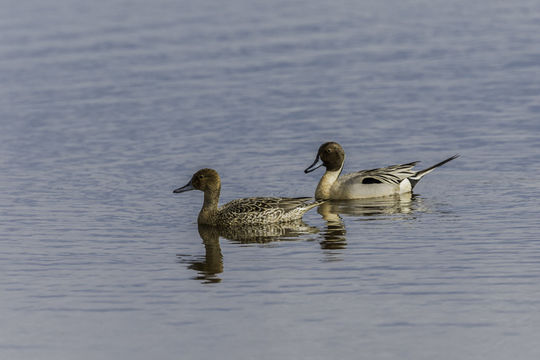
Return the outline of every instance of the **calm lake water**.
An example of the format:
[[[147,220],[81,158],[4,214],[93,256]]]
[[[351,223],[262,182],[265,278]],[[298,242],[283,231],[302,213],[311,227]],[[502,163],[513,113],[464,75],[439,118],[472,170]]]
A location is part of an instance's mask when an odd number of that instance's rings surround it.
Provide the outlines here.
[[[412,359],[540,359],[540,48],[540,3],[532,0],[500,1],[247,1],[0,1],[0,355],[1,359]],[[458,152],[462,156],[422,179],[413,198],[328,203],[306,214],[301,224],[223,233],[196,225],[196,217],[202,203],[202,193],[171,194],[200,168],[213,167],[222,175],[222,202],[245,196],[312,196],[323,169],[307,175],[302,172],[313,160],[320,143],[337,140],[347,150],[346,172],[418,160],[424,168]]]

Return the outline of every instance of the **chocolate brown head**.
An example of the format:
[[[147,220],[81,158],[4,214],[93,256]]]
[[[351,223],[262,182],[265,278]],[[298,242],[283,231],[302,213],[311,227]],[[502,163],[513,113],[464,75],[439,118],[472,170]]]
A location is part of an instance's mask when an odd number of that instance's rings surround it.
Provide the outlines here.
[[[339,171],[342,167],[343,163],[345,159],[345,153],[342,147],[338,143],[334,142],[328,142],[321,145],[319,149],[315,160],[309,167],[304,170],[305,173],[309,173],[322,166],[326,167],[327,171]],[[316,165],[320,159],[321,164]]]
[[[199,190],[205,192],[219,192],[221,185],[220,178],[217,172],[212,169],[206,168],[198,171],[193,175],[189,183],[184,186],[174,190],[173,193],[181,193],[186,191],[195,190]]]

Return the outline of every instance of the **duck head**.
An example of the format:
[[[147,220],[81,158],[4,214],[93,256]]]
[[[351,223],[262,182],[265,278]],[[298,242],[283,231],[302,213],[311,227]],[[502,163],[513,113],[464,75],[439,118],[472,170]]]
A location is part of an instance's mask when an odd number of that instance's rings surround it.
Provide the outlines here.
[[[326,171],[339,171],[342,167],[343,163],[345,159],[345,153],[342,147],[338,143],[334,142],[326,142],[320,146],[315,160],[309,167],[304,170],[305,174],[311,172],[322,166],[326,167]],[[319,165],[318,163],[320,159],[321,163]]]
[[[219,193],[221,185],[220,178],[217,172],[212,169],[206,168],[198,171],[193,175],[189,183],[182,187],[175,189],[172,193],[180,193],[192,190],[199,190],[205,192],[217,192]]]

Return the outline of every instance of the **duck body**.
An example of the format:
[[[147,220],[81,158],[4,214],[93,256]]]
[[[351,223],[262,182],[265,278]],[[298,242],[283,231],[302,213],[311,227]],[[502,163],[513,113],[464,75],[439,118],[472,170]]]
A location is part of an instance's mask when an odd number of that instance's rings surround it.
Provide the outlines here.
[[[218,203],[221,185],[218,173],[212,169],[202,169],[194,174],[190,182],[183,187],[174,190],[175,194],[191,190],[200,190],[204,192],[204,202],[198,217],[198,224],[218,226],[257,225],[270,224],[294,221],[302,218],[304,213],[322,203],[322,201],[313,201],[310,197],[292,198],[264,197],[255,197],[239,199],[231,201],[219,207]]]
[[[227,203],[210,213],[205,213],[202,209],[197,222],[201,224],[236,226],[237,225],[258,225],[271,224],[294,221],[302,218],[303,214],[313,207],[317,206],[321,202],[312,202],[313,198],[288,198],[266,197],[254,197],[234,200]]]
[[[321,145],[314,163],[304,171],[308,173],[323,165],[327,169],[318,184],[315,193],[315,199],[330,199],[343,200],[373,198],[377,197],[388,196],[410,192],[422,177],[436,168],[458,157],[458,155],[449,158],[424,170],[418,171],[412,169],[419,162],[414,162],[367,170],[341,175],[345,158],[345,153],[341,146],[334,142],[330,142]],[[323,163],[318,166],[314,167],[320,159]]]
[[[406,193],[412,191],[412,186],[407,177],[416,174],[411,169],[415,163],[409,163],[411,164],[397,165],[384,168],[360,171],[339,176],[341,174],[330,171],[325,172],[316,189],[315,196],[318,199],[332,199],[341,200],[371,198]]]

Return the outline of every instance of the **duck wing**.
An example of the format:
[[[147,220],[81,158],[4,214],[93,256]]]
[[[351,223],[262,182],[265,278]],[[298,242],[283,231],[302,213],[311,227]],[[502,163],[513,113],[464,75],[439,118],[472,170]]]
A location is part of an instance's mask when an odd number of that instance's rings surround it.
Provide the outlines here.
[[[312,198],[308,197],[288,198],[268,197],[254,197],[250,198],[246,198],[233,200],[223,206],[220,210],[223,211],[239,213],[251,213],[271,211],[277,211],[286,212],[298,209],[306,208],[306,211],[318,205],[320,202],[316,201],[311,203]]]
[[[411,169],[419,162],[417,161],[404,164],[392,165],[387,167],[364,170],[344,175],[340,178],[340,182],[345,183],[349,182],[353,183],[372,184],[390,184],[394,185],[398,184],[405,179],[411,177],[417,173]]]

